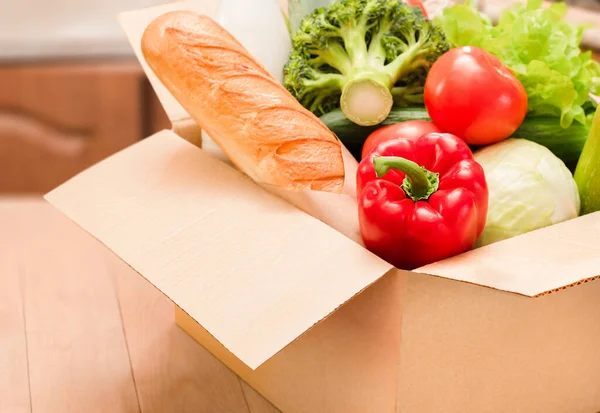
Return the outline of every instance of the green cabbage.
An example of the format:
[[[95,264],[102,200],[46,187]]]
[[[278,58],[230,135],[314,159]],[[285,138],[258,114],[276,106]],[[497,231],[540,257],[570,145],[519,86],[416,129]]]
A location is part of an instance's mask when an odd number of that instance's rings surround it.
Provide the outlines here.
[[[580,198],[574,178],[563,162],[545,147],[529,140],[511,138],[478,150],[474,155],[476,161],[483,167],[489,192],[489,202],[486,226],[476,245],[482,246],[519,235],[577,217],[580,212]]]
[[[591,118],[588,112],[595,107],[589,93],[600,94],[600,65],[592,59],[591,52],[582,53],[579,47],[586,26],[573,26],[564,19],[567,9],[565,3],[554,3],[549,7],[542,7],[542,0],[529,0],[527,4],[519,3],[505,10],[501,15],[497,25],[493,25],[491,21],[468,2],[446,8],[441,16],[436,17],[435,21],[445,32],[450,43],[455,46],[464,46],[468,45],[480,47],[496,55],[504,64],[510,68],[525,87],[528,97],[528,113],[533,116],[551,116],[560,117],[560,123],[563,128],[569,127],[574,120],[585,125]]]

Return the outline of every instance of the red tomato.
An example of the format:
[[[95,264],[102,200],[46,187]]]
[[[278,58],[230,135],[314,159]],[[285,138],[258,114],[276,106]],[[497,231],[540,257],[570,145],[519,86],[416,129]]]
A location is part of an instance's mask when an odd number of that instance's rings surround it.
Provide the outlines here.
[[[445,132],[459,136],[469,144],[476,145],[484,145],[498,142],[512,135],[524,120],[527,110],[527,96],[524,87],[511,71],[492,54],[480,48],[467,46],[452,49],[440,57],[431,68],[426,81],[424,95],[425,104],[429,115],[435,124]]]
[[[440,133],[442,132],[437,126],[430,122],[423,120],[411,120],[383,127],[371,133],[364,143],[362,151],[362,160],[375,148],[381,143],[386,141],[393,140],[400,137],[407,139],[416,139],[428,133]]]

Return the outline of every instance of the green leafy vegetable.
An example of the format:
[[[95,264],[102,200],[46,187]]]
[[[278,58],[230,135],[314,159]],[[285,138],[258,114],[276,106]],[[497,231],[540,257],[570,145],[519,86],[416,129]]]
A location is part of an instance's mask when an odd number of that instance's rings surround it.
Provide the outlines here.
[[[429,68],[437,58],[448,50],[449,46],[442,31],[425,18],[419,8],[408,6],[397,0],[338,0],[325,8],[319,8],[302,20],[300,30],[293,35],[293,46],[289,61],[284,70],[284,84],[303,106],[319,116],[339,107],[349,119],[360,125],[378,125],[388,116],[393,103],[406,105],[423,103],[423,85]]]
[[[478,46],[494,54],[506,65],[511,68],[526,89],[528,96],[528,113],[534,116],[551,116],[560,117],[560,125],[565,128],[575,121],[585,125],[588,120],[586,112],[595,106],[590,98],[590,93],[596,94],[600,93],[600,64],[592,60],[591,52],[582,53],[579,47],[585,26],[573,26],[564,19],[567,9],[565,3],[554,3],[549,7],[542,7],[542,0],[530,0],[525,4],[519,3],[504,11],[495,26],[469,2],[449,7],[435,19],[435,24],[442,28],[451,44],[455,46]]]

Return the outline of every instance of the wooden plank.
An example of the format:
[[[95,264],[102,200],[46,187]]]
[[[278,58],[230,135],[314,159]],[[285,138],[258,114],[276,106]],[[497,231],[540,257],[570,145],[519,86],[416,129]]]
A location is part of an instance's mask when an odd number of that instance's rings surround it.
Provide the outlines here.
[[[21,413],[27,413],[31,411],[28,375],[26,341],[22,296],[19,274],[19,259],[16,252],[14,235],[18,233],[17,209],[18,205],[5,203],[0,205],[0,347],[0,412]]]
[[[174,323],[173,304],[150,284],[111,254],[112,259],[111,264],[112,272],[115,276],[127,340],[142,413],[161,413],[166,412],[189,413],[242,413],[249,412],[238,378],[220,362],[178,328]],[[251,413],[263,413],[258,411]]]
[[[107,273],[107,266],[99,244],[46,203],[34,202],[20,208],[21,228],[11,232],[20,240],[19,253],[22,258],[24,278],[25,314],[29,361],[32,412],[134,413],[139,411],[119,310],[112,278]]]
[[[243,390],[251,413],[282,413],[277,409],[269,402],[265,399],[246,383],[241,380]]]

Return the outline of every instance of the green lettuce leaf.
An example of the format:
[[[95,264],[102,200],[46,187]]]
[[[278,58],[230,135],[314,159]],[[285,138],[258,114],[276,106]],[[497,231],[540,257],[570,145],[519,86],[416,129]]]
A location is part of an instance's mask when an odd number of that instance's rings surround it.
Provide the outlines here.
[[[583,124],[586,124],[586,117],[582,107],[575,104],[577,97],[577,92],[571,79],[570,78],[550,69],[546,64],[540,61],[533,61],[526,67],[525,72],[516,74],[524,86],[528,94],[528,112],[534,116],[555,116],[561,118],[561,126],[567,128],[575,120]]]
[[[569,127],[574,121],[585,124],[589,118],[586,114],[591,106],[595,106],[590,97],[590,93],[597,94],[600,90],[600,64],[592,60],[590,52],[582,53],[579,46],[586,26],[573,26],[564,19],[568,7],[563,3],[554,3],[549,7],[542,7],[542,0],[530,0],[526,3],[519,3],[505,10],[500,16],[495,26],[469,2],[448,7],[434,20],[445,32],[449,41],[455,46],[477,46],[489,51],[495,55],[512,70],[525,87],[528,95],[528,113],[532,115],[553,116],[560,117],[560,123],[565,128]]]

